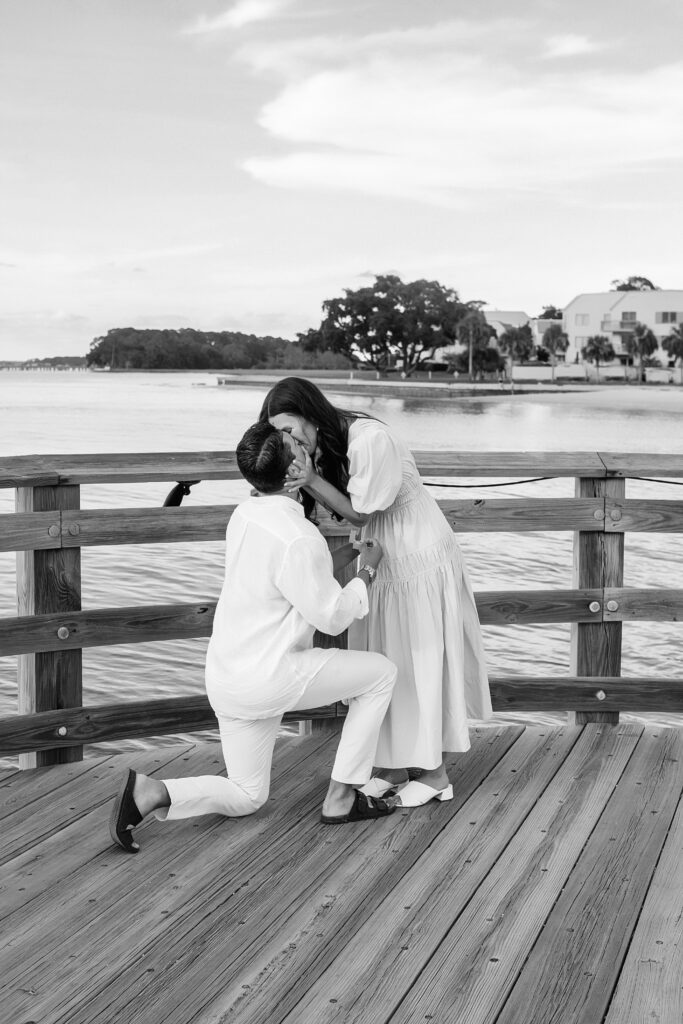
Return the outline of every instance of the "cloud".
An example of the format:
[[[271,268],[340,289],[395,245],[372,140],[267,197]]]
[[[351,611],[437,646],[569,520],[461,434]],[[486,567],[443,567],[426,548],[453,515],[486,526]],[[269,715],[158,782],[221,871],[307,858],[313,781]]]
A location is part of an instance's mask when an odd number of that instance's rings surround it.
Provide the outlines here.
[[[234,29],[240,29],[249,24],[268,20],[277,15],[290,4],[292,0],[239,0],[236,4],[223,13],[212,18],[202,14],[193,25],[189,26],[183,30],[184,34],[197,35],[214,33]]]
[[[371,36],[386,47],[329,39],[323,53],[336,53],[336,66],[317,67],[302,42],[287,50],[280,66],[288,77],[278,96],[261,109],[260,125],[286,151],[274,156],[251,156],[242,166],[255,178],[273,187],[348,191],[412,199],[451,207],[469,203],[485,189],[558,192],[571,183],[584,182],[683,159],[683,62],[661,67],[600,66],[577,73],[570,65],[537,63],[538,39],[528,39],[523,56],[509,47],[499,60],[492,59],[489,47],[469,45],[471,37],[460,23],[432,30]],[[564,55],[588,44],[582,37],[564,37]],[[421,42],[421,47],[406,46],[406,36]]]
[[[0,253],[0,266],[10,267],[24,271],[39,271],[54,274],[73,275],[109,267],[126,267],[132,264],[135,271],[141,270],[139,264],[200,255],[217,251],[224,247],[222,243],[190,243],[190,244],[144,249],[127,250],[101,254],[73,254],[60,251],[24,252]]]
[[[572,34],[551,36],[546,42],[546,47],[543,56],[547,59],[562,58],[589,54],[605,48],[605,44],[598,44],[584,36]]]

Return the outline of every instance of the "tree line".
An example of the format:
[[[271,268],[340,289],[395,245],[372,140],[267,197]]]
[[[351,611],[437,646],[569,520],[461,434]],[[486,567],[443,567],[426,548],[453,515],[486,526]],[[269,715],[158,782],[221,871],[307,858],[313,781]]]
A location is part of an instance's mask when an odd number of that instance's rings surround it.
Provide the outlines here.
[[[157,369],[179,369],[192,370],[215,369],[283,369],[306,368],[333,369],[349,365],[347,361],[332,354],[304,352],[300,346],[283,338],[267,336],[263,337],[233,331],[209,332],[190,328],[174,329],[140,329],[128,327],[110,329],[106,335],[93,339],[86,357],[87,366],[116,370]]]
[[[568,347],[568,337],[562,329],[562,309],[546,304],[537,318],[549,321],[540,345],[535,343],[530,326],[508,327],[499,337],[482,312],[483,300],[462,300],[457,291],[430,280],[403,281],[398,275],[377,275],[373,282],[357,289],[344,289],[342,295],[323,302],[321,325],[297,334],[296,341],[230,331],[201,331],[190,328],[158,329],[115,328],[93,341],[86,357],[87,366],[117,369],[334,369],[365,366],[381,372],[398,366],[406,376],[434,365],[439,350],[442,367],[475,380],[513,370],[514,365],[536,359],[554,366]],[[608,338],[589,338],[582,356],[598,366],[614,357]],[[642,366],[656,346],[656,337],[640,324],[630,343]],[[614,290],[656,290],[648,278],[633,276],[611,282]],[[670,343],[679,355],[674,337]]]

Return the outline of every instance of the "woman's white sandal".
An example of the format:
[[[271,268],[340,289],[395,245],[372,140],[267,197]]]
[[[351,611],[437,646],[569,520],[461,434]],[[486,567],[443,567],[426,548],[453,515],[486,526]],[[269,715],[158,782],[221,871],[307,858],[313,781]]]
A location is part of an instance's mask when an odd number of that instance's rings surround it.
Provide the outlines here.
[[[442,802],[453,799],[453,788],[451,784],[439,791],[430,786],[416,780],[412,780],[400,789],[397,794],[397,807],[416,807],[421,806],[435,799]]]
[[[364,795],[376,798],[382,798],[390,791],[396,789],[399,783],[392,783],[378,776],[371,778],[368,783],[358,788]]]

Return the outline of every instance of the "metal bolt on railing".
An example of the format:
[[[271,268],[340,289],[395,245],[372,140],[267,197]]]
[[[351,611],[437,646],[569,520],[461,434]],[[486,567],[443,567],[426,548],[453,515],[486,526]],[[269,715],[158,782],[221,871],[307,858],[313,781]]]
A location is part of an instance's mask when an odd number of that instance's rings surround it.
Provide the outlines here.
[[[592,601],[589,605],[589,611],[593,613],[597,613],[601,610],[601,606],[600,602],[596,601]]]
[[[595,695],[598,701],[603,701],[606,699],[606,695],[605,691],[601,690],[598,690]]]
[[[57,631],[57,635],[59,639],[64,640],[68,638],[70,634],[69,628],[62,626]]]

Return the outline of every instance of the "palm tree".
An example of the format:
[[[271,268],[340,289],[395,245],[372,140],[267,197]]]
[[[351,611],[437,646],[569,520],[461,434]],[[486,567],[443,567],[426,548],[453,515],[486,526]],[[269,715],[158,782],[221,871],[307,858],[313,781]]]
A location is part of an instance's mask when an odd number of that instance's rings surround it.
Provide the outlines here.
[[[514,390],[514,365],[529,358],[533,350],[533,336],[529,323],[519,327],[508,326],[498,339],[498,346],[501,352],[508,356],[510,365],[510,372],[511,390]]]
[[[683,324],[680,324],[673,328],[670,334],[662,340],[662,346],[669,356],[675,360],[680,360],[681,378],[681,385],[683,385]]]
[[[555,371],[557,359],[557,354],[566,352],[569,345],[569,340],[567,334],[563,331],[561,323],[552,323],[544,332],[542,338],[542,346],[547,349],[551,357],[552,379],[553,383],[555,379]]]
[[[474,373],[475,351],[488,347],[490,339],[496,335],[495,329],[487,323],[485,316],[480,309],[473,308],[459,321],[457,328],[457,336],[459,341],[468,348],[468,374],[471,381]]]
[[[635,322],[632,333],[624,338],[624,345],[630,355],[638,357],[638,383],[642,385],[644,365],[644,360],[658,350],[659,342],[653,331],[646,324]]]
[[[597,380],[599,383],[599,369],[600,363],[604,364],[611,361],[615,358],[615,353],[611,342],[606,336],[600,335],[595,335],[589,337],[581,351],[582,358],[591,363],[595,363]]]

